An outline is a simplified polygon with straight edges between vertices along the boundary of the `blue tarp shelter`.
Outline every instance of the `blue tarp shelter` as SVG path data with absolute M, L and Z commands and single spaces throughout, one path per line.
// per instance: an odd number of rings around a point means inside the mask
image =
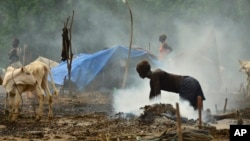
M 124 73 L 124 69 L 128 55 L 129 48 L 122 46 L 118 46 L 106 49 L 96 52 L 92 54 L 81 54 L 72 61 L 71 77 L 71 81 L 76 85 L 78 91 L 82 91 L 90 84 L 94 81 L 102 82 L 103 85 L 107 84 L 111 84 L 113 79 L 120 80 Z M 131 56 L 129 67 L 134 69 L 130 71 L 135 72 L 135 67 L 138 62 L 144 59 L 146 59 L 153 64 L 158 62 L 155 56 L 146 51 L 142 49 L 136 49 L 132 48 L 131 52 Z M 54 81 L 55 84 L 60 85 L 64 85 L 64 78 L 68 79 L 68 75 L 67 62 L 62 62 L 51 70 Z M 114 84 L 118 84 L 115 81 Z

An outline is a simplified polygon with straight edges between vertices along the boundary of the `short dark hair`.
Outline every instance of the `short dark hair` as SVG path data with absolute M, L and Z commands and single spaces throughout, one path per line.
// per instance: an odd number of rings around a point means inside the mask
M 151 69 L 151 67 L 148 61 L 146 60 L 142 60 L 144 61 L 139 62 L 136 67 L 137 72 L 144 73 L 144 74 L 148 73 Z
M 159 40 L 160 42 L 164 42 L 167 38 L 167 35 L 165 34 L 163 34 L 159 36 Z
M 19 43 L 19 39 L 15 38 L 13 40 L 13 47 L 16 47 L 14 48 L 18 47 Z

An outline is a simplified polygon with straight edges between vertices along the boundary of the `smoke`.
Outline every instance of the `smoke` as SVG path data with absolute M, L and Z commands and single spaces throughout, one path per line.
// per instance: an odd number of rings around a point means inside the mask
M 158 57 L 160 44 L 158 40 L 159 35 L 164 34 L 168 34 L 167 42 L 173 48 L 173 52 L 169 56 L 169 60 L 174 63 L 165 62 L 166 66 L 157 66 L 171 73 L 183 75 L 190 75 L 198 79 L 203 89 L 206 98 L 205 107 L 214 109 L 214 105 L 223 102 L 230 93 L 238 90 L 240 84 L 246 83 L 246 76 L 239 71 L 239 65 L 238 60 L 241 59 L 249 60 L 249 28 L 247 23 L 237 22 L 237 20 L 228 18 L 225 14 L 232 11 L 229 7 L 230 5 L 226 2 L 221 2 L 217 4 L 209 3 L 213 6 L 205 6 L 212 9 L 199 13 L 194 8 L 195 13 L 195 17 L 188 15 L 185 11 L 185 7 L 178 7 L 178 2 L 173 6 L 175 10 L 169 9 L 159 9 L 164 6 L 157 5 L 155 2 L 145 1 L 140 4 L 141 1 L 134 1 L 130 0 L 130 4 L 134 19 L 133 47 L 140 47 L 148 50 Z M 75 14 L 72 32 L 72 45 L 74 54 L 81 53 L 90 53 L 95 52 L 107 47 L 111 47 L 115 45 L 129 45 L 130 29 L 130 19 L 127 7 L 122 1 L 115 1 L 117 5 L 112 1 L 112 7 L 109 7 L 109 3 L 86 0 L 76 0 L 67 2 L 72 4 L 63 9 L 53 7 L 54 13 L 49 17 L 42 17 L 47 14 L 38 17 L 34 15 L 23 14 L 24 21 L 25 32 L 18 35 L 21 39 L 20 45 L 27 44 L 33 50 L 34 59 L 40 55 L 58 61 L 60 57 L 62 43 L 61 42 L 62 27 L 67 17 L 71 15 L 74 9 Z M 137 76 L 133 77 L 140 79 L 140 83 L 136 83 L 134 87 L 124 90 L 118 90 L 114 93 L 115 99 L 115 109 L 118 111 L 127 112 L 135 110 L 149 103 L 149 86 L 148 81 L 142 80 Z M 178 95 L 166 92 L 162 92 L 161 102 L 174 104 L 178 101 Z M 214 33 L 214 43 L 211 47 L 204 50 L 205 46 L 213 43 L 208 39 L 213 31 Z M 57 17 L 57 12 L 64 12 L 65 17 Z M 215 88 L 215 83 L 216 85 L 220 78 L 221 80 L 220 88 Z M 59 29 L 51 29 L 49 25 L 57 25 Z M 192 4 L 194 7 L 203 2 L 197 1 Z M 215 13 L 220 9 L 224 13 Z M 217 56 L 219 65 L 215 65 Z M 6 51 L 1 54 L 6 56 Z M 171 4 L 171 2 L 167 2 L 163 4 Z M 182 56 L 189 53 L 192 55 Z M 153 8 L 149 6 L 158 6 Z M 127 82 L 131 84 L 136 82 Z M 220 75 L 217 74 L 219 69 Z M 230 105 L 233 107 L 238 105 Z M 36 24 L 36 26 L 31 25 Z
M 142 80 L 138 80 L 136 86 L 132 86 L 126 89 L 116 89 L 113 91 L 114 101 L 113 105 L 114 109 L 114 112 L 118 113 L 121 112 L 128 113 L 132 113 L 139 116 L 143 111 L 141 108 L 142 108 L 146 105 L 150 105 L 158 103 L 165 103 L 172 104 L 176 109 L 176 103 L 178 103 L 179 104 L 181 116 L 186 117 L 190 119 L 197 119 L 198 115 L 198 112 L 193 110 L 193 109 L 187 101 L 179 100 L 179 95 L 175 93 L 166 92 L 162 91 L 160 96 L 155 99 L 157 100 L 151 101 L 149 99 L 149 90 L 150 92 L 149 84 L 149 80 L 145 79 Z M 139 76 L 135 76 L 133 77 L 138 77 L 139 79 Z
M 239 65 L 238 60 L 247 56 L 243 56 L 243 45 L 240 36 L 242 31 L 237 28 L 232 27 L 238 27 L 237 23 L 235 23 L 228 19 L 221 18 L 220 25 L 215 24 L 219 21 L 210 22 L 207 24 L 201 25 L 191 24 L 180 21 L 176 22 L 177 27 L 178 31 L 179 48 L 178 53 L 183 55 L 185 60 L 176 61 L 176 66 L 172 68 L 172 72 L 181 74 L 186 75 L 190 75 L 198 79 L 203 89 L 206 99 L 205 103 L 205 107 L 211 108 L 214 113 L 214 105 L 224 103 L 224 99 L 229 97 L 230 101 L 234 101 L 234 99 L 230 99 L 230 94 L 239 91 L 240 85 L 245 82 L 246 77 L 243 77 L 241 72 L 239 72 Z M 234 103 L 230 103 L 230 108 L 239 107 Z M 213 32 L 212 36 L 213 40 L 208 40 L 211 36 L 212 31 Z M 203 50 L 199 52 L 194 49 Z M 191 51 L 191 55 L 185 55 L 186 54 L 190 53 Z M 177 57 L 183 57 L 182 55 Z M 174 58 L 177 60 L 180 58 Z
M 173 48 L 173 52 L 169 56 L 169 60 L 174 63 L 166 62 L 166 66 L 157 66 L 171 73 L 183 75 L 189 75 L 195 77 L 200 83 L 206 98 L 204 102 L 204 108 L 210 108 L 213 113 L 215 111 L 214 107 L 218 104 L 218 108 L 222 108 L 224 103 L 225 98 L 229 97 L 230 93 L 237 91 L 241 83 L 244 83 L 246 78 L 239 71 L 238 59 L 250 59 L 247 55 L 246 50 L 247 42 L 245 38 L 249 35 L 241 25 L 222 14 L 218 13 L 214 13 L 212 8 L 210 13 L 199 13 L 196 18 L 189 17 L 177 9 L 172 14 L 167 11 L 154 11 L 149 8 L 140 7 L 136 2 L 130 1 L 131 9 L 133 13 L 134 21 L 133 47 L 140 47 L 148 50 L 156 56 L 158 56 L 160 44 L 158 40 L 159 35 L 166 33 L 168 37 L 167 42 Z M 73 45 L 79 44 L 79 51 L 87 52 L 90 50 L 97 51 L 105 47 L 110 47 L 114 45 L 123 45 L 128 46 L 129 42 L 130 28 L 130 23 L 129 14 L 126 5 L 121 2 L 117 6 L 117 8 L 109 9 L 89 1 L 86 1 L 73 4 L 76 12 L 73 36 Z M 149 80 L 142 80 L 137 76 L 130 76 L 138 79 L 138 81 L 127 82 L 135 85 L 126 89 L 120 90 L 119 89 L 114 92 L 114 107 L 116 112 L 127 112 L 140 113 L 140 108 L 152 103 L 148 100 L 150 87 L 149 89 Z M 197 117 L 196 111 L 193 111 L 192 107 L 186 102 L 179 101 L 179 95 L 172 93 L 162 91 L 160 102 L 173 104 L 180 103 L 181 114 L 188 117 Z M 238 107 L 232 102 L 235 100 L 229 98 L 230 108 Z M 101 8 L 101 12 L 92 10 L 91 7 Z
M 163 66 L 157 66 L 171 73 L 183 75 L 190 75 L 197 79 L 200 83 L 203 89 L 206 99 L 204 102 L 204 108 L 207 109 L 207 108 L 211 109 L 212 113 L 215 113 L 215 106 L 218 106 L 219 110 L 222 110 L 227 97 L 231 109 L 240 107 L 230 95 L 239 91 L 240 85 L 246 81 L 246 77 L 239 70 L 239 66 L 238 59 L 247 58 L 249 57 L 244 55 L 244 46 L 241 39 L 242 33 L 242 29 L 238 28 L 238 24 L 229 19 L 221 17 L 221 18 L 216 17 L 210 18 L 208 22 L 203 24 L 197 24 L 183 20 L 177 18 L 174 22 L 175 24 L 175 33 L 166 32 L 168 36 L 175 36 L 176 43 L 173 43 L 174 50 L 168 59 L 174 62 L 172 66 L 168 63 L 167 67 Z M 149 82 L 145 81 L 140 85 L 136 84 L 136 88 L 130 88 L 125 90 L 121 90 L 114 94 L 115 96 L 115 107 L 116 111 L 132 112 L 133 111 L 144 105 L 151 104 L 148 99 L 149 93 Z M 170 103 L 175 106 L 176 101 L 180 103 L 181 114 L 185 116 L 193 118 L 197 117 L 197 112 L 192 109 L 187 102 L 182 102 L 178 100 L 178 95 L 162 91 L 162 97 L 160 102 L 165 103 Z M 158 40 L 153 41 L 155 46 L 159 46 Z M 155 49 L 151 51 L 157 54 L 157 50 Z M 153 30 L 152 34 L 158 37 Z M 143 39 L 149 39 L 146 35 Z M 145 24 L 142 26 L 151 26 L 146 24 Z
M 137 115 L 141 113 L 140 108 L 146 106 L 144 105 L 149 105 L 148 95 L 149 91 L 148 87 L 144 87 L 144 89 L 141 85 L 138 87 L 133 87 L 123 90 L 124 89 L 119 89 L 113 92 L 114 98 L 114 111 L 116 112 L 133 113 Z
M 174 62 L 171 67 L 170 62 L 166 62 L 166 66 L 157 66 L 169 72 L 182 75 L 189 75 L 195 77 L 200 83 L 203 89 L 206 99 L 204 102 L 204 108 L 210 108 L 214 112 L 214 106 L 224 102 L 224 99 L 228 97 L 231 92 L 237 91 L 241 83 L 245 82 L 245 78 L 239 70 L 238 59 L 250 59 L 246 51 L 246 42 L 244 38 L 249 35 L 243 27 L 236 21 L 227 17 L 221 13 L 214 13 L 212 8 L 209 13 L 200 13 L 193 18 L 183 13 L 184 11 L 176 9 L 172 14 L 167 11 L 154 11 L 149 8 L 142 7 L 136 2 L 130 1 L 131 9 L 133 13 L 134 23 L 133 47 L 140 47 L 148 50 L 153 54 L 158 56 L 159 43 L 158 39 L 159 35 L 165 33 L 168 37 L 167 41 L 173 49 L 173 51 L 168 58 Z M 75 10 L 75 19 L 73 27 L 73 47 L 77 47 L 77 51 L 81 52 L 93 52 L 98 51 L 106 47 L 111 47 L 115 45 L 123 45 L 128 46 L 129 42 L 130 28 L 130 19 L 128 10 L 125 3 L 117 3 L 117 7 L 109 8 L 107 4 L 106 7 L 91 1 L 76 1 L 71 8 Z M 132 87 L 124 90 L 118 90 L 114 93 L 115 103 L 114 103 L 116 111 L 127 112 L 135 111 L 147 104 L 153 104 L 148 101 L 149 93 L 149 84 L 148 80 L 141 80 L 137 75 L 133 78 L 138 78 L 140 83 L 131 81 L 127 83 L 135 83 L 136 87 Z M 174 104 L 179 102 L 179 95 L 162 91 L 162 97 L 160 102 Z M 186 110 L 188 104 L 180 104 L 183 113 L 190 112 L 190 116 L 194 115 L 190 109 Z M 62 38 L 58 32 L 55 44 Z M 60 45 L 57 45 L 57 49 L 60 50 Z M 231 104 L 231 107 L 238 106 Z M 228 100 L 233 101 L 233 99 Z

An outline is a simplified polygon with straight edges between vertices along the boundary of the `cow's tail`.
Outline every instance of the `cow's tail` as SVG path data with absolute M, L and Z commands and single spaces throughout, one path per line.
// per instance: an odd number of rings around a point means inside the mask
M 48 70 L 49 74 L 52 84 L 52 86 L 54 90 L 54 95 L 57 96 L 58 96 L 59 92 L 56 87 L 54 82 L 50 69 L 49 72 Z

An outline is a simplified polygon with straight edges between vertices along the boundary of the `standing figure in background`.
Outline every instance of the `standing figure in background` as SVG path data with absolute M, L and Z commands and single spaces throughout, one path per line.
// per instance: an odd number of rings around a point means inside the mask
M 161 43 L 161 45 L 159 51 L 160 52 L 159 56 L 159 60 L 165 60 L 167 55 L 171 52 L 172 52 L 173 49 L 168 45 L 166 41 L 167 37 L 167 35 L 165 34 L 163 34 L 159 36 L 159 40 Z
M 15 38 L 14 39 L 12 43 L 12 47 L 10 51 L 8 53 L 9 57 L 9 61 L 10 61 L 9 65 L 15 68 L 19 68 L 23 66 L 22 65 L 20 61 L 21 50 L 22 49 L 18 47 L 19 45 L 19 39 Z

